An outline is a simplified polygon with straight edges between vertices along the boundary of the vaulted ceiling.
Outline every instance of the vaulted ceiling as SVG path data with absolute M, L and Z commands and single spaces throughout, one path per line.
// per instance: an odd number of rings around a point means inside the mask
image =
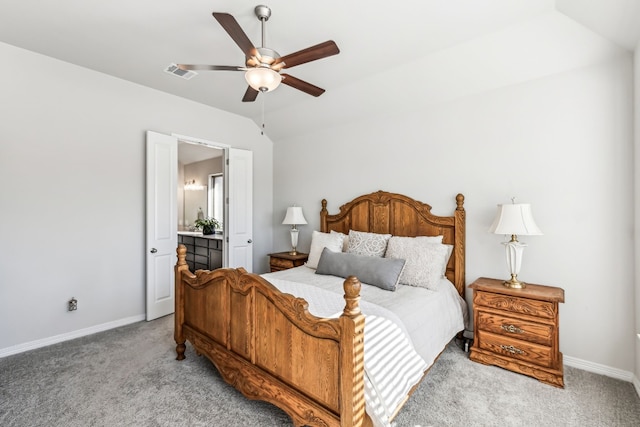
M 242 66 L 245 56 L 212 15 L 212 11 L 231 13 L 256 47 L 261 45 L 261 25 L 253 10 L 260 0 L 185 1 L 155 0 L 114 0 L 99 2 L 80 0 L 24 0 L 0 3 L 0 41 L 240 115 L 262 124 L 264 110 L 267 134 L 275 141 L 320 127 L 333 126 L 377 114 L 425 108 L 463 96 L 550 75 L 597 62 L 625 51 L 632 52 L 640 36 L 640 0 L 431 0 L 358 2 L 341 0 L 305 1 L 269 0 L 272 15 L 265 27 L 266 45 L 283 55 L 332 39 L 340 49 L 340 54 L 287 69 L 287 73 L 327 90 L 318 99 L 284 85 L 250 103 L 240 102 L 247 86 L 242 71 L 202 71 L 188 81 L 163 71 L 172 63 L 208 64 Z

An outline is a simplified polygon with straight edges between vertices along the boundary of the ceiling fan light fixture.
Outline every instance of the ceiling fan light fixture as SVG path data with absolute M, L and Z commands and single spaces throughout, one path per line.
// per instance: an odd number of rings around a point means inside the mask
M 248 69 L 245 74 L 245 78 L 248 84 L 254 89 L 261 92 L 265 92 L 274 90 L 280 85 L 282 78 L 279 73 L 269 68 L 262 67 Z

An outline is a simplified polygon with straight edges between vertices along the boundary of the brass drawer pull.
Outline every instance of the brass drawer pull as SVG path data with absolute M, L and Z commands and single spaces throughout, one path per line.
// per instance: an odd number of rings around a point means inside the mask
M 524 333 L 524 330 L 513 325 L 502 325 L 501 328 L 506 331 L 512 333 Z
M 520 355 L 524 354 L 524 351 L 517 348 L 512 345 L 506 346 L 508 345 L 500 345 L 501 349 L 506 351 L 512 354 L 520 354 Z

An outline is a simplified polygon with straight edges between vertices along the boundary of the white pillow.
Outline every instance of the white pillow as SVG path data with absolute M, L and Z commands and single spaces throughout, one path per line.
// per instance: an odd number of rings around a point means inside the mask
M 383 234 L 355 231 L 350 229 L 348 237 L 348 246 L 346 252 L 362 255 L 383 257 L 387 248 L 387 243 L 391 237 L 391 234 Z
M 435 290 L 439 281 L 443 277 L 450 254 L 453 246 L 418 238 L 404 237 L 394 236 L 389 240 L 385 257 L 405 259 L 406 261 L 405 266 L 400 278 L 399 283 L 407 285 L 422 287 L 429 289 Z
M 337 233 L 324 233 L 314 230 L 312 234 L 312 239 L 308 258 L 306 265 L 311 268 L 316 269 L 322 252 L 325 247 L 334 252 L 342 252 L 343 238 Z
M 442 243 L 443 241 L 443 237 L 445 236 L 440 235 L 438 236 L 418 236 L 414 238 L 416 239 L 429 242 L 438 243 Z
M 415 239 L 422 241 L 430 242 L 435 243 L 443 243 L 443 235 L 438 236 L 416 236 Z M 445 261 L 442 272 L 442 276 L 445 277 L 447 264 L 453 250 L 453 245 L 445 245 L 448 250 L 447 254 L 445 257 Z
M 348 235 L 347 235 L 343 233 L 332 230 L 331 229 L 330 233 L 340 235 L 343 239 L 343 243 L 342 252 L 346 252 L 348 248 Z

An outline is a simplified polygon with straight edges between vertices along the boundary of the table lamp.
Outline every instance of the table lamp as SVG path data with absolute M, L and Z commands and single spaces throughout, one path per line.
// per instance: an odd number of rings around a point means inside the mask
M 507 264 L 512 278 L 503 282 L 504 285 L 510 288 L 520 289 L 525 288 L 526 284 L 518 280 L 517 276 L 520 270 L 523 251 L 527 244 L 517 241 L 517 235 L 541 235 L 543 234 L 534 221 L 530 204 L 525 204 L 515 203 L 515 198 L 512 198 L 512 204 L 499 204 L 497 214 L 488 232 L 496 234 L 511 235 L 511 240 L 503 243 L 505 246 Z
M 303 214 L 302 208 L 297 206 L 287 207 L 286 215 L 282 223 L 283 224 L 292 226 L 291 231 L 291 238 L 292 250 L 288 253 L 292 255 L 297 255 L 298 233 L 297 225 L 308 224 Z

